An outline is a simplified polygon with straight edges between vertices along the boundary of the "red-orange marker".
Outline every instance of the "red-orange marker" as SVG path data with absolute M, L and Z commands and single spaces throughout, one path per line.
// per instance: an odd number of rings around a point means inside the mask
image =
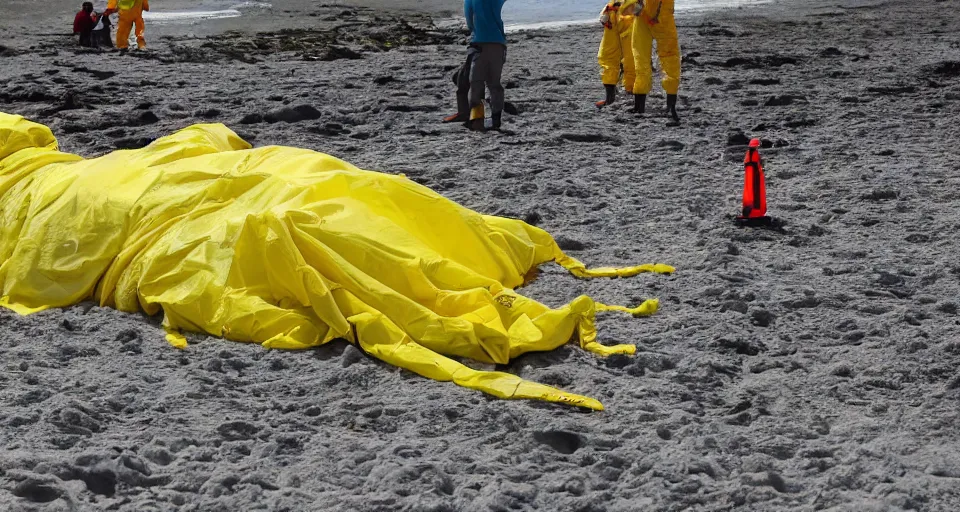
M 755 138 L 751 140 L 744 159 L 745 173 L 742 204 L 742 215 L 737 217 L 738 220 L 754 223 L 770 222 L 766 215 L 767 208 L 766 199 L 765 180 L 762 161 L 759 152 L 760 140 Z

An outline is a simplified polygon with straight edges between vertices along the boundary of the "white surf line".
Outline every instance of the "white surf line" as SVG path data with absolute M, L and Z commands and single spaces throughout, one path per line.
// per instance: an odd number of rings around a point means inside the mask
M 210 19 L 214 19 L 238 17 L 242 15 L 240 11 L 233 9 L 225 9 L 227 10 L 205 11 L 196 11 L 144 12 L 142 17 L 147 21 L 158 23 Z
M 202 11 L 148 11 L 143 13 L 144 19 L 155 23 L 174 22 L 228 18 L 239 17 L 243 15 L 240 9 L 267 9 L 272 7 L 272 4 L 264 2 L 247 1 L 234 5 L 229 9 Z
M 513 34 L 526 31 L 547 30 L 561 30 L 567 28 L 593 25 L 598 23 L 599 13 L 598 9 L 598 15 L 591 18 L 583 19 L 535 22 L 505 23 L 504 28 L 506 33 Z M 734 9 L 742 7 L 750 7 L 773 2 L 775 0 L 753 0 L 746 2 L 739 0 L 730 0 L 725 2 L 706 5 L 700 5 L 681 8 L 676 10 L 676 17 L 681 18 L 688 13 L 698 13 L 715 10 Z M 455 28 L 463 25 L 465 20 L 461 17 L 442 19 L 437 22 L 438 28 Z

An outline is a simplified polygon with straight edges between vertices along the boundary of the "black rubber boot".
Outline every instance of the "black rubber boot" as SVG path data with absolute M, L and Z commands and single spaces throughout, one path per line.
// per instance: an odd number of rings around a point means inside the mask
M 679 117 L 676 109 L 677 99 L 677 95 L 673 94 L 673 95 L 667 94 L 667 107 L 668 113 L 674 121 L 679 122 Z
M 605 100 L 596 102 L 596 106 L 599 108 L 612 104 L 616 98 L 616 85 L 604 85 L 605 91 Z
M 634 96 L 634 102 L 635 104 L 632 112 L 638 114 L 642 114 L 645 112 L 645 108 L 646 94 L 638 94 Z
M 498 131 L 501 129 L 502 119 L 502 112 L 496 112 L 492 114 L 492 125 L 491 129 Z

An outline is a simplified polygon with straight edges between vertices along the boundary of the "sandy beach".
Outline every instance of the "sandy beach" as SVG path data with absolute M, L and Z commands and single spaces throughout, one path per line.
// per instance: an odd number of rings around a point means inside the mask
M 679 17 L 683 64 L 679 126 L 668 126 L 657 84 L 642 118 L 628 112 L 627 100 L 599 112 L 592 103 L 603 95 L 596 60 L 599 26 L 511 34 L 506 75 L 507 98 L 520 112 L 504 118 L 504 132 L 479 134 L 439 122 L 455 105 L 450 74 L 463 58 L 465 33 L 432 25 L 459 8 L 449 2 L 406 2 L 402 11 L 359 0 L 352 6 L 310 4 L 202 24 L 148 27 L 149 53 L 128 55 L 75 48 L 64 32 L 73 13 L 54 20 L 31 11 L 0 21 L 0 108 L 51 126 L 65 151 L 91 156 L 139 146 L 193 123 L 223 122 L 256 146 L 279 144 L 327 152 L 366 169 L 403 174 L 479 212 L 523 219 L 552 233 L 571 254 L 593 266 L 664 262 L 679 269 L 675 275 L 582 281 L 549 264 L 522 293 L 555 307 L 585 293 L 606 303 L 631 305 L 658 296 L 662 311 L 647 319 L 604 314 L 598 323 L 602 343 L 637 343 L 638 355 L 600 359 L 571 345 L 550 353 L 526 355 L 499 369 L 602 400 L 607 410 L 596 413 L 531 401 L 503 401 L 381 364 L 342 341 L 308 352 L 283 352 L 191 334 L 189 349 L 179 352 L 165 341 L 159 318 L 125 314 L 88 303 L 25 317 L 0 309 L 0 510 L 19 511 L 342 511 L 880 511 L 960 509 L 960 263 L 957 259 L 960 195 L 960 15 L 949 0 L 788 2 Z M 744 151 L 750 137 L 762 137 L 770 213 L 786 224 L 780 231 L 739 228 L 731 220 L 740 208 Z M 320 118 L 269 123 L 264 115 L 302 104 L 317 108 Z M 26 2 L 0 0 L 21 10 Z

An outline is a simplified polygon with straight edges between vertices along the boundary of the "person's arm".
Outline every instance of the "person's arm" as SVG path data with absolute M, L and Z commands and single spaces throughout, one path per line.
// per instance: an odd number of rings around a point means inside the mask
M 464 11 L 468 29 L 472 32 L 475 30 L 474 24 L 474 16 L 473 5 L 472 0 L 465 0 L 464 5 Z
M 114 13 L 118 12 L 118 0 L 108 0 L 107 7 L 104 12 L 102 16 L 109 16 Z

